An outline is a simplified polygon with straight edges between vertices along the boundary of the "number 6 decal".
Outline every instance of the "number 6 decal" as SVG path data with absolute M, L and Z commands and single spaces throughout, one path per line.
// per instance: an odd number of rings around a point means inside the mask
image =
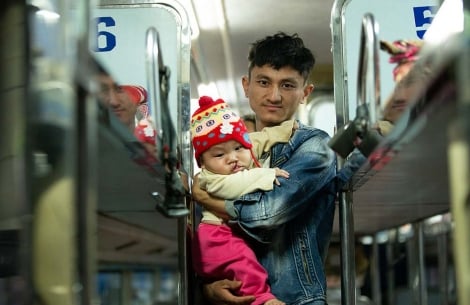
M 108 31 L 100 31 L 99 28 L 102 23 L 107 28 L 115 26 L 115 20 L 111 17 L 98 17 L 96 20 L 97 33 L 96 40 L 96 46 L 95 51 L 100 52 L 108 52 L 115 48 L 116 44 L 116 36 Z

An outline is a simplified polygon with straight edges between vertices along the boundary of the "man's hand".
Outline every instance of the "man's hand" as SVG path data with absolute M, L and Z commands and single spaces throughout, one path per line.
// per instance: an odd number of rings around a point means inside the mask
M 203 285 L 203 291 L 205 296 L 210 302 L 214 304 L 225 305 L 249 305 L 255 300 L 255 296 L 234 296 L 233 291 L 237 290 L 241 285 L 241 281 L 232 281 L 225 279 L 206 284 Z
M 205 191 L 200 188 L 199 181 L 199 174 L 195 174 L 197 175 L 193 176 L 193 180 L 192 184 L 191 189 L 192 196 L 194 200 L 201 203 L 202 204 L 209 200 L 210 200 L 210 195 Z

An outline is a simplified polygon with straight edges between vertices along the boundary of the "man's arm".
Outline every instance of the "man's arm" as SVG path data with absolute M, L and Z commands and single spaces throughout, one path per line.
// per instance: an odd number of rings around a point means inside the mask
M 356 147 L 348 157 L 340 170 L 337 174 L 339 185 L 338 183 L 338 187 L 341 188 L 346 185 L 346 184 L 359 169 L 362 165 L 366 163 L 367 159 Z
M 334 187 L 336 171 L 336 158 L 335 153 L 328 145 L 329 137 L 324 131 L 302 128 L 295 131 L 292 142 L 295 147 L 283 145 L 283 158 L 276 158 L 277 146 L 273 149 L 272 160 L 278 160 L 279 164 L 275 163 L 271 166 L 278 166 L 290 173 L 290 179 L 280 179 L 282 188 L 275 187 L 271 192 L 256 192 L 244 195 L 234 201 L 226 200 L 226 210 L 232 218 L 241 220 L 244 229 L 259 228 L 272 229 L 291 220 L 303 212 L 308 205 L 315 204 L 320 204 L 319 200 L 324 200 L 327 196 L 330 200 L 337 190 Z

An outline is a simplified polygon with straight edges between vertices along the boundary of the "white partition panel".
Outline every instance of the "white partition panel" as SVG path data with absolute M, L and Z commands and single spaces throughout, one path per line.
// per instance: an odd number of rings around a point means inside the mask
M 353 120 L 356 114 L 357 98 L 357 75 L 358 71 L 360 36 L 363 16 L 367 13 L 371 13 L 379 27 L 378 40 L 394 41 L 402 39 L 413 40 L 421 40 L 424 34 L 430 25 L 439 6 L 439 0 L 422 0 L 404 1 L 382 0 L 369 1 L 367 0 L 353 0 L 351 1 L 337 1 L 333 10 L 337 10 L 336 14 L 341 17 L 341 22 L 334 24 L 332 30 L 334 35 L 340 31 L 342 35 L 341 47 L 342 49 L 342 64 L 345 67 L 344 88 L 349 107 L 349 119 Z M 383 101 L 391 94 L 394 84 L 392 71 L 395 65 L 388 62 L 389 58 L 388 54 L 384 51 L 380 51 L 380 74 L 381 100 Z M 335 83 L 336 86 L 341 84 Z
M 146 57 L 146 31 L 153 26 L 158 31 L 161 51 L 164 65 L 169 67 L 171 72 L 170 79 L 169 104 L 173 122 L 177 122 L 177 117 L 178 81 L 179 68 L 181 64 L 180 59 L 182 50 L 181 33 L 182 23 L 185 22 L 174 8 L 160 4 L 151 4 L 141 5 L 108 5 L 95 10 L 96 39 L 94 52 L 97 58 L 119 84 L 127 84 L 147 86 L 145 61 Z

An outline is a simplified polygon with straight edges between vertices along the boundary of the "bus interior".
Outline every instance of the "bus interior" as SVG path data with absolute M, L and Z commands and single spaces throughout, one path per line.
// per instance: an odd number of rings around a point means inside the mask
M 362 141 L 359 148 L 368 160 L 337 195 L 336 212 L 326 269 L 339 270 L 340 278 L 332 289 L 339 288 L 342 305 L 361 304 L 362 297 L 374 305 L 417 304 L 470 305 L 470 93 L 469 89 L 470 69 L 469 0 L 366 1 L 362 0 L 281 1 L 263 0 L 3 0 L 1 6 L 1 56 L 0 173 L 0 304 L 86 305 L 199 305 L 195 291 L 198 287 L 191 265 L 190 238 L 199 220 L 200 209 L 191 197 L 191 181 L 197 171 L 190 140 L 190 119 L 200 96 L 222 97 L 241 115 L 251 114 L 240 80 L 247 72 L 247 55 L 251 42 L 276 32 L 297 33 L 316 56 L 316 65 L 309 79 L 316 89 L 296 114 L 296 120 L 327 131 L 340 168 L 351 154 L 358 136 Z M 397 82 L 387 46 L 398 41 L 419 41 L 420 57 L 405 78 Z M 386 134 L 378 138 L 371 130 L 379 125 L 392 101 L 399 99 L 404 85 L 409 92 L 403 111 Z M 111 95 L 123 94 L 137 105 L 137 115 L 126 122 L 110 104 Z

